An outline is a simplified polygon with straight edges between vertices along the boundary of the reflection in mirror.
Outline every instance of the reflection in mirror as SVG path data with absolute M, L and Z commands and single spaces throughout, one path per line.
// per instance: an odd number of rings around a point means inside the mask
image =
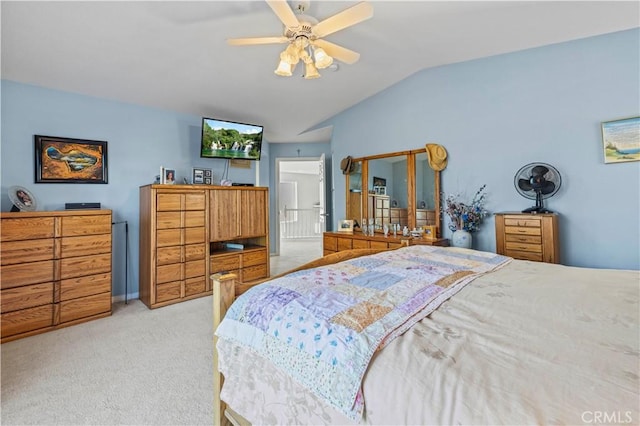
M 353 163 L 352 172 L 347 176 L 348 186 L 347 215 L 346 219 L 354 220 L 354 226 L 358 228 L 360 227 L 360 223 L 363 215 L 362 202 L 362 161 L 357 161 Z
M 426 152 L 415 153 L 416 187 L 416 227 L 431 225 L 437 225 L 436 221 L 437 217 L 436 210 L 437 210 L 435 188 L 435 174 L 434 170 L 430 168 Z
M 373 219 L 376 231 L 382 231 L 385 224 L 397 224 L 401 227 L 408 226 L 407 208 L 408 204 L 407 181 L 407 155 L 402 155 L 373 159 L 368 161 L 368 213 Z

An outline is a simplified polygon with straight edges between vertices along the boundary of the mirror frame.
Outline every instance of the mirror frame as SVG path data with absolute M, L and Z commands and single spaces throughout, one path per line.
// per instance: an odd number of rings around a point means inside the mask
M 410 229 L 416 228 L 416 210 L 417 206 L 416 197 L 416 154 L 421 154 L 426 152 L 426 148 L 394 152 L 356 158 L 353 158 L 352 163 L 361 162 L 361 192 L 363 195 L 361 198 L 361 207 L 362 217 L 370 217 L 368 210 L 368 203 L 362 201 L 369 192 L 368 183 L 368 161 L 373 160 L 399 156 L 406 156 L 407 166 L 407 207 L 408 225 Z M 442 223 L 440 181 L 440 171 L 431 168 L 434 174 L 434 185 L 436 220 L 437 237 L 441 239 Z M 345 174 L 346 204 L 345 212 L 348 215 L 351 210 L 350 183 L 351 174 Z M 362 218 L 356 218 L 359 222 Z

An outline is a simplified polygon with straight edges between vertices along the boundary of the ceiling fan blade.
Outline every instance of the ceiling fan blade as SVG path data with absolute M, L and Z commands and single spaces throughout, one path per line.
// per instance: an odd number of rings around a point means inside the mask
M 287 2 L 283 0 L 266 0 L 267 3 L 282 22 L 286 27 L 298 27 L 300 24 L 293 11 Z
M 371 4 L 366 2 L 361 2 L 330 17 L 320 22 L 313 27 L 312 31 L 317 37 L 321 38 L 350 26 L 354 25 L 370 18 L 373 16 L 373 8 Z
M 359 60 L 360 54 L 356 52 L 327 41 L 318 39 L 311 43 L 324 49 L 327 54 L 335 59 L 336 59 L 347 64 L 353 64 Z
M 288 38 L 282 36 L 276 37 L 265 37 L 243 38 L 237 38 L 227 39 L 227 44 L 236 46 L 241 45 L 248 45 L 271 44 L 285 43 L 289 42 Z

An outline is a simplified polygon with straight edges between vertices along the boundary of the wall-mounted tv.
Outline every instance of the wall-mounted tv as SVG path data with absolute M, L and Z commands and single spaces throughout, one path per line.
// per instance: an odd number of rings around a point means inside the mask
M 202 120 L 202 127 L 201 148 L 200 157 L 205 158 L 239 159 L 254 160 L 260 160 L 263 131 L 263 126 L 227 121 L 204 117 Z

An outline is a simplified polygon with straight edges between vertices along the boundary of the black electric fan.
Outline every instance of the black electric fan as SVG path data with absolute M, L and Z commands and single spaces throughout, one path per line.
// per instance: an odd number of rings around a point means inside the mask
M 522 167 L 516 174 L 514 178 L 514 184 L 518 193 L 524 197 L 530 199 L 535 200 L 535 206 L 526 209 L 521 212 L 525 213 L 553 213 L 544 207 L 543 201 L 557 193 L 561 185 L 561 175 L 555 167 L 545 163 L 531 163 Z

